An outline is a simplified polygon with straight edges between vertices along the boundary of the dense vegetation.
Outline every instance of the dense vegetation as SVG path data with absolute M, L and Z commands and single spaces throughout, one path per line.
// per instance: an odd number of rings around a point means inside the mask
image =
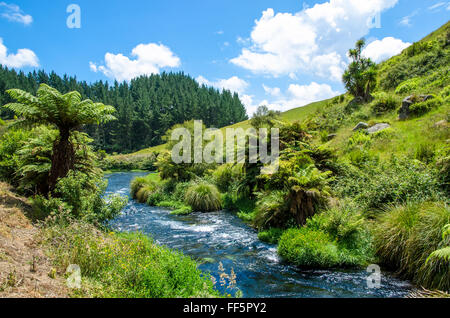
M 107 124 L 86 126 L 85 130 L 94 140 L 93 144 L 94 148 L 104 150 L 108 152 L 129 153 L 146 147 L 158 145 L 162 142 L 161 138 L 169 128 L 178 123 L 193 119 L 201 119 L 208 126 L 223 127 L 247 119 L 245 109 L 238 96 L 226 90 L 221 92 L 211 87 L 200 86 L 194 79 L 182 73 L 144 76 L 122 83 L 115 82 L 111 85 L 107 82 L 100 81 L 91 84 L 77 81 L 76 77 L 63 76 L 62 78 L 53 72 L 48 74 L 43 71 L 34 72 L 27 74 L 0 66 L 0 106 L 13 101 L 5 91 L 9 89 L 21 89 L 31 94 L 35 94 L 40 84 L 47 84 L 63 93 L 78 91 L 84 99 L 89 99 L 109 105 L 113 105 L 117 110 L 115 114 L 118 120 Z M 13 119 L 13 113 L 3 108 L 0 112 L 0 117 L 4 119 Z
M 276 127 L 280 129 L 280 169 L 271 175 L 259 175 L 262 164 L 174 165 L 168 152 L 163 152 L 157 159 L 160 180 L 142 178 L 142 183 L 132 183 L 134 194 L 145 188 L 145 200 L 148 204 L 172 207 L 185 213 L 209 210 L 196 207 L 187 199 L 199 184 L 217 188 L 221 194 L 223 208 L 237 212 L 238 216 L 259 230 L 259 238 L 268 242 L 278 244 L 278 252 L 283 259 L 298 266 L 311 268 L 358 267 L 377 262 L 422 286 L 448 291 L 450 258 L 448 229 L 450 224 L 449 191 L 449 161 L 450 155 L 448 122 L 450 114 L 449 57 L 450 23 L 432 35 L 408 48 L 401 54 L 376 66 L 359 54 L 364 44 L 361 40 L 353 51 L 354 60 L 343 78 L 350 93 L 288 113 L 306 114 L 301 121 L 294 122 L 286 116 L 261 107 L 252 120 L 241 123 L 241 127 Z M 410 103 L 406 119 L 397 120 L 406 103 Z M 169 152 L 173 145 L 167 144 L 166 148 Z
M 33 95 L 45 73 L 25 75 L 2 69 L 3 78 L 21 79 L 8 81 L 25 91 L 9 90 L 11 97 L 18 101 L 4 108 L 17 115 L 16 125 L 3 125 L 0 141 L 0 179 L 15 186 L 17 191 L 32 198 L 34 218 L 44 220 L 43 235 L 60 270 L 72 262 L 80 264 L 87 279 L 79 295 L 118 297 L 167 297 L 218 296 L 209 277 L 198 271 L 196 263 L 178 253 L 156 245 L 148 238 L 139 234 L 106 234 L 105 221 L 115 217 L 127 200 L 120 197 L 104 197 L 105 185 L 99 165 L 106 169 L 157 168 L 158 172 L 132 180 L 131 196 L 140 202 L 173 209 L 174 214 L 215 211 L 223 208 L 236 214 L 259 231 L 259 238 L 278 245 L 278 253 L 286 261 L 303 268 L 361 267 L 376 262 L 424 287 L 449 291 L 450 273 L 450 210 L 449 205 L 450 157 L 449 138 L 450 99 L 449 72 L 450 23 L 430 36 L 408 48 L 398 56 L 376 66 L 360 55 L 364 41 L 358 42 L 351 54 L 354 60 L 344 77 L 349 93 L 298 111 L 308 115 L 298 121 L 287 121 L 283 115 L 261 106 L 252 119 L 239 125 L 257 128 L 279 128 L 280 154 L 279 169 L 271 174 L 261 174 L 263 162 L 234 164 L 175 164 L 170 157 L 174 142 L 168 142 L 158 153 L 107 157 L 104 151 L 94 152 L 94 146 L 110 151 L 130 151 L 167 141 L 173 129 L 183 127 L 193 131 L 193 118 L 203 119 L 206 126 L 223 126 L 246 118 L 238 96 L 201 87 L 182 74 L 142 77 L 127 84 L 117 84 L 112 88 L 100 82 L 90 86 L 69 78 L 59 79 L 53 73 L 47 80 L 63 91 L 75 87 L 81 91 L 63 94 L 45 84 Z M 92 125 L 92 118 L 99 123 L 112 119 L 112 108 L 89 100 L 82 101 L 83 97 L 115 105 L 118 120 L 98 126 Z M 61 168 L 59 159 L 63 151 L 70 164 Z M 244 152 L 248 160 L 249 146 L 245 145 Z M 17 126 L 22 121 L 30 127 Z
M 196 262 L 180 253 L 157 245 L 147 236 L 135 234 L 108 233 L 107 221 L 115 218 L 127 203 L 127 198 L 115 195 L 105 196 L 106 185 L 99 161 L 104 159 L 104 153 L 96 153 L 90 144 L 94 141 L 81 131 L 84 125 L 116 119 L 111 114 L 116 111 L 113 107 L 86 100 L 82 101 L 79 93 L 74 91 L 64 95 L 43 83 L 35 96 L 24 91 L 16 89 L 7 91 L 18 101 L 5 105 L 17 115 L 17 119 L 0 138 L 0 179 L 14 185 L 17 191 L 30 197 L 33 210 L 28 214 L 35 222 L 39 222 L 45 245 L 53 262 L 58 266 L 58 273 L 63 276 L 71 263 L 81 267 L 83 278 L 82 288 L 73 290 L 72 296 L 88 297 L 216 297 L 221 296 L 216 290 L 210 277 L 198 270 Z M 149 160 L 142 160 L 143 165 Z

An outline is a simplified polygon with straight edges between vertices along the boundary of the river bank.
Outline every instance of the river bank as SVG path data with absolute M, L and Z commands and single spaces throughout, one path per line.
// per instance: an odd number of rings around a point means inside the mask
M 244 297 L 405 297 L 414 289 L 410 283 L 395 278 L 389 272 L 383 272 L 381 287 L 377 289 L 370 289 L 367 285 L 368 272 L 361 270 L 300 270 L 281 261 L 277 254 L 276 245 L 267 244 L 258 240 L 257 232 L 247 225 L 234 214 L 229 212 L 195 213 L 184 216 L 171 215 L 169 209 L 154 207 L 130 201 L 121 214 L 109 224 L 117 231 L 138 231 L 152 236 L 158 244 L 179 250 L 199 262 L 201 271 L 209 272 L 219 283 L 222 272 L 230 275 L 232 268 L 236 276 L 236 288 L 242 292 Z M 142 173 L 119 173 L 106 176 L 109 182 L 107 192 L 128 195 L 130 182 L 135 177 L 145 175 Z M 218 282 L 217 287 L 223 290 Z M 219 267 L 221 262 L 223 270 Z

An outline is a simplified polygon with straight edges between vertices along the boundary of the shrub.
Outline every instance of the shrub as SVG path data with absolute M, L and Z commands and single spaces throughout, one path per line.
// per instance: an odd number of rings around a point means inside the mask
M 270 228 L 269 230 L 260 232 L 258 234 L 258 239 L 264 242 L 271 244 L 277 244 L 284 231 L 283 229 L 275 228 Z
M 441 247 L 445 225 L 450 223 L 450 209 L 443 203 L 437 202 L 414 203 L 410 202 L 404 205 L 392 207 L 385 212 L 380 218 L 374 232 L 375 238 L 375 243 L 378 255 L 385 264 L 398 269 L 399 273 L 404 277 L 410 279 L 418 285 L 422 285 L 426 288 L 448 289 L 447 283 L 450 279 L 449 272 L 441 270 L 440 264 L 435 258 L 441 253 L 434 253 L 437 249 Z M 426 264 L 428 259 L 430 259 L 430 263 Z
M 217 211 L 222 209 L 221 196 L 218 190 L 214 185 L 206 183 L 201 183 L 197 184 L 194 184 L 187 189 L 185 196 L 185 202 L 192 207 L 194 211 L 206 212 Z
M 356 148 L 360 148 L 369 147 L 371 144 L 371 136 L 364 132 L 360 131 L 354 133 L 349 139 L 347 143 L 347 149 L 348 151 L 352 150 Z
M 112 219 L 119 214 L 127 202 L 127 198 L 114 195 L 103 197 L 104 192 L 106 188 L 106 181 L 86 175 L 80 172 L 70 172 L 68 176 L 59 180 L 52 195 L 47 198 L 37 195 L 33 201 L 33 207 L 36 215 L 42 218 L 48 216 L 57 216 L 61 214 L 67 215 L 69 218 L 78 219 L 98 225 L 103 225 L 105 221 Z
M 408 80 L 407 80 L 398 85 L 395 91 L 396 94 L 402 94 L 409 93 L 417 89 L 420 83 L 421 79 L 422 78 L 413 78 Z
M 419 144 L 416 149 L 414 156 L 414 158 L 423 162 L 424 163 L 428 164 L 432 162 L 434 158 L 435 154 L 435 147 L 433 144 L 425 143 L 423 144 Z
M 153 153 L 146 155 L 120 155 L 102 158 L 99 163 L 100 167 L 104 170 L 117 170 L 121 171 L 142 170 L 155 170 L 155 165 L 157 154 Z
M 212 175 L 214 182 L 220 191 L 225 192 L 229 191 L 233 185 L 241 179 L 243 175 L 242 170 L 242 164 L 223 164 L 218 167 L 213 173 Z
M 313 230 L 305 227 L 298 229 L 290 229 L 284 232 L 279 241 L 278 252 L 282 259 L 299 267 L 312 268 L 331 268 L 339 265 L 339 253 L 337 245 L 333 242 L 327 234 L 321 231 Z
M 308 220 L 306 226 L 300 229 L 292 229 L 285 232 L 281 237 L 279 241 L 279 253 L 282 258 L 298 266 L 328 268 L 337 266 L 352 267 L 356 267 L 365 266 L 373 260 L 374 256 L 374 252 L 372 238 L 363 218 L 353 207 L 345 206 L 344 207 L 334 208 L 313 216 L 312 218 Z
M 176 215 L 187 215 L 193 212 L 191 207 L 189 206 L 182 206 L 172 211 L 171 214 Z
M 443 101 L 441 97 L 435 97 L 437 98 L 430 99 L 424 102 L 422 102 L 416 103 L 410 106 L 410 116 L 413 117 L 417 117 L 421 116 L 442 105 Z
M 371 107 L 372 112 L 377 115 L 381 115 L 396 109 L 398 105 L 397 101 L 393 96 L 386 93 L 381 93 L 377 94 L 376 99 L 372 102 Z
M 18 152 L 23 146 L 27 140 L 31 137 L 31 132 L 24 130 L 19 129 L 17 130 L 10 130 L 8 131 L 0 137 L 0 180 L 6 181 L 14 186 L 18 186 L 19 176 L 17 173 L 18 170 L 21 165 L 21 161 Z
M 351 198 L 367 212 L 379 210 L 392 203 L 404 203 L 411 200 L 415 201 L 438 200 L 445 196 L 440 188 L 441 184 L 436 171 L 427 167 L 418 161 L 394 157 L 384 162 L 368 162 L 364 165 L 358 168 L 351 165 L 347 165 L 341 169 L 340 175 L 333 187 L 335 194 L 340 197 L 346 197 Z
M 296 224 L 293 220 L 293 216 L 289 212 L 289 208 L 287 202 L 287 193 L 284 191 L 277 190 L 267 193 L 259 193 L 257 196 L 258 200 L 257 200 L 254 218 L 252 223 L 259 229 L 267 229 L 272 227 L 276 227 L 285 228 L 290 224 Z

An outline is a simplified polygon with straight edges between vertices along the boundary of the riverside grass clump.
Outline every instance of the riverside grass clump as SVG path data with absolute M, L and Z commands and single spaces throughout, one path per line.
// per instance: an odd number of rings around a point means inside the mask
M 378 218 L 374 231 L 375 244 L 378 255 L 383 263 L 398 271 L 404 277 L 426 288 L 437 289 L 449 291 L 450 273 L 448 269 L 450 265 L 448 255 L 449 239 L 445 232 L 450 221 L 450 208 L 444 202 L 426 202 L 418 203 L 408 202 L 410 203 L 389 208 Z
M 204 182 L 200 183 L 191 185 L 187 190 L 185 194 L 185 201 L 194 211 L 205 212 L 211 212 L 221 210 L 222 206 L 221 196 L 220 193 L 215 185 Z
M 311 268 L 355 267 L 359 267 L 364 266 L 369 263 L 374 259 L 374 251 L 372 242 L 372 238 L 362 216 L 355 211 L 355 208 L 344 206 L 330 209 L 314 216 L 308 220 L 306 226 L 299 228 L 293 228 L 284 232 L 279 240 L 278 253 L 283 259 L 300 267 Z
M 209 275 L 200 271 L 196 262 L 183 254 L 155 244 L 149 237 L 138 233 L 105 233 L 86 223 L 74 222 L 70 224 L 50 224 L 43 228 L 43 242 L 49 248 L 50 254 L 62 274 L 70 264 L 79 264 L 83 278 L 81 289 L 73 291 L 72 297 L 116 298 L 162 298 L 221 297 L 220 293 L 216 291 Z

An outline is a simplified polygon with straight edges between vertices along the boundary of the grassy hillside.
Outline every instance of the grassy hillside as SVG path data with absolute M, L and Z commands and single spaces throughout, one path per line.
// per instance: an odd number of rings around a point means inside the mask
M 419 286 L 450 291 L 450 273 L 448 264 L 450 248 L 450 210 L 449 206 L 450 150 L 450 24 L 448 23 L 434 33 L 406 49 L 400 54 L 377 66 L 377 83 L 366 102 L 346 94 L 285 112 L 279 117 L 287 123 L 276 123 L 280 128 L 280 142 L 284 148 L 280 155 L 278 171 L 268 175 L 260 175 L 259 167 L 251 164 L 236 165 L 174 164 L 168 154 L 158 156 L 158 167 L 162 183 L 139 177 L 132 185 L 133 197 L 150 205 L 170 206 L 185 214 L 194 211 L 210 211 L 209 206 L 217 202 L 228 211 L 232 211 L 259 230 L 259 238 L 278 245 L 278 253 L 283 260 L 303 268 L 365 267 L 369 264 L 379 264 L 391 269 Z M 245 128 L 251 124 L 247 121 L 232 126 Z M 206 204 L 199 207 L 198 201 Z
M 364 105 L 344 122 L 336 123 L 335 127 L 330 127 L 330 133 L 338 133 L 338 138 L 329 144 L 340 147 L 342 142 L 348 138 L 353 127 L 361 120 L 376 122 L 389 122 L 397 132 L 389 143 L 381 143 L 374 150 L 380 151 L 384 155 L 383 149 L 404 152 L 410 151 L 415 145 L 427 142 L 434 144 L 438 142 L 432 135 L 424 134 L 424 130 L 426 130 L 436 122 L 447 118 L 448 108 L 448 99 L 442 108 L 436 109 L 422 118 L 406 122 L 398 122 L 396 110 L 400 107 L 403 97 L 413 94 L 439 94 L 450 81 L 449 72 L 449 56 L 448 49 L 433 51 L 433 46 L 440 41 L 449 41 L 448 35 L 450 31 L 450 21 L 439 29 L 435 31 L 405 50 L 400 54 L 380 64 L 378 76 L 378 92 L 384 92 L 391 95 L 397 104 L 393 112 L 376 117 L 370 110 L 370 105 Z M 316 102 L 300 107 L 292 109 L 281 114 L 280 118 L 286 122 L 302 121 L 316 117 L 323 112 L 333 112 L 337 117 L 351 98 L 349 95 Z M 128 156 L 147 154 L 160 151 L 165 149 L 165 145 L 158 146 L 144 149 Z M 248 120 L 220 129 L 224 132 L 226 128 L 247 128 L 251 126 Z M 405 87 L 396 93 L 396 88 L 404 83 Z M 446 137 L 444 133 L 439 140 Z M 411 83 L 406 82 L 411 79 Z M 333 120 L 332 116 L 328 119 Z

